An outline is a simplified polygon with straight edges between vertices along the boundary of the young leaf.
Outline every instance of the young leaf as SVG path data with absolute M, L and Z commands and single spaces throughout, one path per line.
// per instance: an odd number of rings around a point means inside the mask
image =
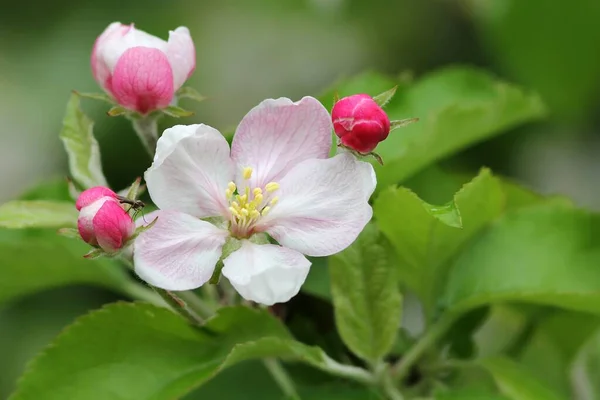
M 577 355 L 570 372 L 570 377 L 573 389 L 579 399 L 595 399 L 600 398 L 600 379 L 598 379 L 600 368 L 600 331 L 596 331 L 592 337 L 584 343 Z
M 106 186 L 107 182 L 102 172 L 99 146 L 93 135 L 93 123 L 83 112 L 80 107 L 80 100 L 78 94 L 72 94 L 67 106 L 66 114 L 63 120 L 63 126 L 59 136 L 63 143 L 69 159 L 69 166 L 70 172 L 74 180 L 84 188 L 87 188 L 99 185 Z
M 357 355 L 367 361 L 375 363 L 388 352 L 394 343 L 400 324 L 402 301 L 398 286 L 397 269 L 392 253 L 381 234 L 374 225 L 369 224 L 358 238 L 349 248 L 330 258 L 329 265 L 333 302 L 335 310 L 335 319 L 340 335 L 348 347 Z
M 113 398 L 143 400 L 148 399 L 157 400 L 179 398 L 210 379 L 222 370 L 242 361 L 256 358 L 281 356 L 324 368 L 335 362 L 324 356 L 321 350 L 296 343 L 281 323 L 265 311 L 239 307 L 223 308 L 201 328 L 188 325 L 186 320 L 166 309 L 142 303 L 116 303 L 82 317 L 67 329 L 41 354 L 31 363 L 10 400 L 38 399 L 53 400 L 73 399 L 102 400 Z
M 499 182 L 487 169 L 483 169 L 473 180 L 456 193 L 452 202 L 442 207 L 434 207 L 424 202 L 415 194 L 404 188 L 391 188 L 381 193 L 374 205 L 374 213 L 379 227 L 393 245 L 399 260 L 397 268 L 404 283 L 420 296 L 428 311 L 433 311 L 437 297 L 446 278 L 448 261 L 464 243 L 470 239 L 481 229 L 500 214 L 503 208 L 504 196 Z
M 7 228 L 50 228 L 73 227 L 77 225 L 78 214 L 73 203 L 65 202 L 38 200 L 15 200 L 0 205 L 0 227 Z
M 551 305 L 567 309 L 584 311 L 600 314 L 600 244 L 597 233 L 600 229 L 600 215 L 577 209 L 561 200 L 554 200 L 509 212 L 495 223 L 460 254 L 455 263 L 445 288 L 445 294 L 441 300 L 442 305 L 451 311 L 460 312 L 485 304 L 512 301 Z
M 526 369 L 510 359 L 501 357 L 481 360 L 480 364 L 490 372 L 501 392 L 512 400 L 566 400 L 549 389 Z

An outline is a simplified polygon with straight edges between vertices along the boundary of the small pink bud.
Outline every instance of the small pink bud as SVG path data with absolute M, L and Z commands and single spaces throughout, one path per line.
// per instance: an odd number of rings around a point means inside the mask
M 83 240 L 92 246 L 99 247 L 107 253 L 113 253 L 122 248 L 126 242 L 135 232 L 135 224 L 130 216 L 121 206 L 114 192 L 107 188 L 99 187 L 94 187 L 83 192 L 79 197 L 75 206 L 80 210 L 78 221 L 78 231 Z
M 373 151 L 378 143 L 386 139 L 390 131 L 390 122 L 388 117 L 381 107 L 374 101 L 372 97 L 366 94 L 359 94 L 346 97 L 335 103 L 332 110 L 332 119 L 335 133 L 340 139 L 343 145 L 362 154 L 367 154 Z
M 108 26 L 95 42 L 91 57 L 92 72 L 98 84 L 123 107 L 143 114 L 166 107 L 170 104 L 176 91 L 183 85 L 195 69 L 195 48 L 188 29 L 182 26 L 169 33 L 169 40 L 166 41 L 142 31 L 135 29 L 134 25 L 126 25 L 116 22 Z

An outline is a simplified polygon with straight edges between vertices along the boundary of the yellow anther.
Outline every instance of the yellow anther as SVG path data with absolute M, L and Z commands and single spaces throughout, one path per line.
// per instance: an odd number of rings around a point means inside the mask
M 257 205 L 263 202 L 263 196 L 261 193 L 257 195 L 256 194 L 253 202 L 256 206 Z
M 231 206 L 236 209 L 236 210 L 240 208 L 240 204 L 239 206 L 238 202 L 234 201 L 232 203 L 231 201 Z
M 260 217 L 260 213 L 256 210 L 252 210 L 250 214 L 250 216 L 252 219 L 256 219 Z
M 270 207 L 268 206 L 266 207 L 262 210 L 261 215 L 263 216 L 267 215 L 270 209 Z
M 253 194 L 255 197 L 259 195 L 263 195 L 261 194 L 263 193 L 261 188 L 256 188 L 253 190 Z
M 269 182 L 271 183 L 267 183 L 265 187 L 266 191 L 270 193 L 276 191 L 280 187 L 278 183 L 274 182 Z
M 246 180 L 250 179 L 252 175 L 253 169 L 250 167 L 245 167 L 243 170 L 243 178 Z
M 248 197 L 245 193 L 244 195 L 238 196 L 238 200 L 240 203 L 240 204 L 244 205 L 247 201 Z
M 226 189 L 225 191 L 226 197 L 228 200 L 231 199 L 231 198 L 233 194 L 231 190 L 230 189 Z
M 231 193 L 235 192 L 236 188 L 236 184 L 233 182 L 229 182 L 228 185 L 228 189 Z
M 277 205 L 278 200 L 279 200 L 278 196 L 276 196 L 272 198 L 270 202 L 270 203 L 273 207 L 276 203 Z
M 249 214 L 249 212 L 247 208 L 243 208 L 242 210 L 241 208 L 241 214 L 245 217 L 247 217 Z
M 230 212 L 235 216 L 239 218 L 240 216 L 241 218 L 241 216 L 237 210 L 233 207 L 229 207 Z

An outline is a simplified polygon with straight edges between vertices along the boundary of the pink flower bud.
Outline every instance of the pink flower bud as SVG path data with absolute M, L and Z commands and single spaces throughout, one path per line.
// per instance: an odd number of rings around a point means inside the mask
M 368 94 L 358 94 L 352 96 L 346 97 L 340 100 L 333 106 L 332 113 L 332 119 L 335 133 L 340 139 L 343 145 L 360 153 L 365 154 L 372 152 L 378 143 L 386 139 L 390 131 L 390 122 L 388 117 L 381 107 Z
M 165 41 L 159 38 L 135 29 L 133 24 L 129 26 L 116 22 L 108 26 L 95 42 L 91 57 L 92 71 L 97 83 L 123 107 L 144 114 L 154 110 L 166 107 L 170 104 L 176 91 L 180 88 L 193 72 L 195 68 L 195 48 L 188 29 L 182 26 L 169 33 L 169 40 Z
M 107 188 L 101 187 L 94 187 L 81 193 L 76 203 L 76 207 L 80 212 L 78 220 L 78 228 L 80 235 L 84 241 L 93 246 L 98 247 L 108 253 L 113 253 L 122 248 L 128 239 L 132 236 L 135 231 L 135 224 L 129 214 L 122 208 L 113 191 Z

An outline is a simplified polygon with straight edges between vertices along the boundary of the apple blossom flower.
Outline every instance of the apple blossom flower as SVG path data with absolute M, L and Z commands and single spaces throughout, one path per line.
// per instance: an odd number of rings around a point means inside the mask
M 105 253 L 115 253 L 125 245 L 128 240 L 135 232 L 136 226 L 130 215 L 124 210 L 118 200 L 116 193 L 106 187 L 98 186 L 83 191 L 79 196 L 76 202 L 76 207 L 80 213 L 78 219 L 78 230 L 81 237 L 85 242 L 95 247 L 100 247 Z
M 124 108 L 144 114 L 154 110 L 167 107 L 171 102 L 175 93 L 195 70 L 195 48 L 188 29 L 184 26 L 169 32 L 169 40 L 165 41 L 135 28 L 133 24 L 126 25 L 116 22 L 109 25 L 95 42 L 91 57 L 92 72 L 98 84 Z
M 362 154 L 368 154 L 374 150 L 378 143 L 386 139 L 390 131 L 390 121 L 386 113 L 376 102 L 372 97 L 366 94 L 358 94 L 343 98 L 334 104 L 332 111 L 332 119 L 335 133 L 340 139 L 343 145 Z
M 353 242 L 373 215 L 368 201 L 376 185 L 373 167 L 347 153 L 328 158 L 332 142 L 330 117 L 326 109 L 313 97 L 305 97 L 296 103 L 286 98 L 265 100 L 249 112 L 238 126 L 230 149 L 226 140 L 217 130 L 204 124 L 187 126 L 179 125 L 166 130 L 159 140 L 152 166 L 145 173 L 147 188 L 154 202 L 161 210 L 150 214 L 147 218 L 158 218 L 154 226 L 137 237 L 134 254 L 135 270 L 140 277 L 154 286 L 173 291 L 194 289 L 209 281 L 218 261 L 224 256 L 222 274 L 245 299 L 268 305 L 286 301 L 297 294 L 307 275 L 311 264 L 305 256 L 327 256 L 343 250 Z M 222 253 L 225 243 L 238 242 L 239 248 L 231 253 Z M 256 239 L 267 234 L 280 244 L 262 244 Z

